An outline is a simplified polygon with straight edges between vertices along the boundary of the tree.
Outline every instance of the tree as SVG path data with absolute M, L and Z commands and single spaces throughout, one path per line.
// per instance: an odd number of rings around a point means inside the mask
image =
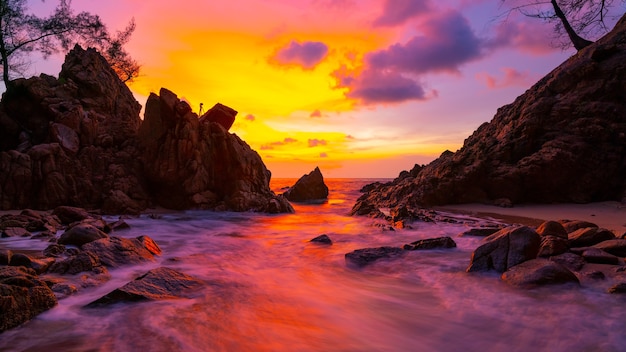
M 520 5 L 514 6 L 506 12 L 517 11 L 526 16 L 542 19 L 548 22 L 555 23 L 555 32 L 558 38 L 562 38 L 566 37 L 568 39 L 561 39 L 560 44 L 564 49 L 572 45 L 576 50 L 580 50 L 592 43 L 590 39 L 594 40 L 608 31 L 607 21 L 616 18 L 613 12 L 620 13 L 624 11 L 613 11 L 617 3 L 625 3 L 626 1 L 622 0 L 552 0 L 548 1 L 540 0 L 531 0 L 531 2 L 525 2 Z M 504 2 L 508 0 L 501 0 Z M 514 1 L 507 1 L 511 3 Z
M 71 0 L 61 0 L 53 13 L 48 17 L 43 18 L 27 13 L 26 0 L 0 0 L 0 61 L 3 67 L 2 78 L 7 88 L 11 85 L 11 73 L 23 74 L 23 69 L 29 65 L 28 55 L 33 52 L 39 52 L 46 58 L 55 53 L 62 51 L 67 51 L 76 43 L 86 46 L 94 47 L 100 51 L 123 81 L 129 81 L 138 75 L 139 66 L 122 47 L 128 41 L 136 26 L 133 19 L 126 29 L 113 36 L 109 33 L 99 16 L 84 12 L 75 15 L 71 8 Z

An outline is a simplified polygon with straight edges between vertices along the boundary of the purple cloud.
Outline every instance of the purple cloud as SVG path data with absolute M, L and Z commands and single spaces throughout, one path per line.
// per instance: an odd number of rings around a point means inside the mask
M 528 72 L 521 72 L 512 68 L 505 68 L 501 69 L 504 74 L 502 78 L 497 78 L 487 73 L 480 73 L 476 75 L 477 79 L 484 82 L 488 88 L 493 89 L 504 88 L 514 86 L 526 87 L 533 83 L 534 79 L 533 79 Z
M 327 145 L 327 141 L 323 139 L 309 139 L 308 142 L 308 146 L 311 147 L 316 147 L 322 145 Z
M 295 65 L 300 66 L 306 69 L 312 69 L 324 59 L 328 52 L 328 46 L 322 42 L 317 42 L 309 41 L 301 43 L 292 40 L 288 45 L 278 50 L 271 59 L 271 61 L 281 65 Z
M 394 26 L 403 24 L 408 20 L 417 16 L 428 12 L 431 8 L 428 0 L 386 0 L 384 6 L 382 15 L 373 22 L 374 26 Z
M 423 87 L 417 81 L 405 77 L 399 73 L 391 71 L 367 70 L 357 76 L 352 77 L 348 79 L 343 79 L 344 82 L 348 81 L 350 90 L 345 96 L 360 100 L 366 104 L 389 103 L 396 103 L 408 100 L 423 100 L 428 97 Z
M 395 44 L 386 49 L 367 55 L 366 60 L 370 67 L 378 69 L 394 69 L 400 71 L 420 74 L 440 71 L 457 72 L 460 65 L 482 57 L 482 51 L 483 41 L 475 36 L 466 18 L 456 11 L 450 11 L 441 15 L 428 19 L 421 28 L 423 34 L 414 37 L 405 44 Z

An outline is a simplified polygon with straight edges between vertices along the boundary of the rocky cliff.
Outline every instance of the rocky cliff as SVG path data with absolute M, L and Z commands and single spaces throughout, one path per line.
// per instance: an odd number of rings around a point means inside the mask
M 352 212 L 364 214 L 378 207 L 437 205 L 470 202 L 492 202 L 501 198 L 506 203 L 588 202 L 606 200 L 620 200 L 626 195 L 626 16 L 621 19 L 613 30 L 599 41 L 579 52 L 547 75 L 512 103 L 500 108 L 491 122 L 482 124 L 464 143 L 463 147 L 455 153 L 446 151 L 438 159 L 423 167 L 416 165 L 411 172 L 404 172 L 391 183 L 371 185 L 368 191 L 358 200 Z
M 137 213 L 149 206 L 161 206 L 169 208 L 198 208 L 222 210 L 283 212 L 292 210 L 287 201 L 273 194 L 269 188 L 270 174 L 256 152 L 235 135 L 227 131 L 237 114 L 234 110 L 219 104 L 200 119 L 171 92 L 162 89 L 161 96 L 152 95 L 148 101 L 144 122 L 139 117 L 141 107 L 125 84 L 119 80 L 104 58 L 92 49 L 84 50 L 77 46 L 68 53 L 58 79 L 47 75 L 14 81 L 3 95 L 0 107 L 0 209 L 36 208 L 49 210 L 63 204 L 93 209 L 101 208 L 105 213 Z

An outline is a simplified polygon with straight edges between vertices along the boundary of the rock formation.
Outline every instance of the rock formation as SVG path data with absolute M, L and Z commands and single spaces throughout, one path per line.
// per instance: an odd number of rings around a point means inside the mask
M 475 202 L 492 202 L 502 198 L 511 203 L 585 202 L 626 199 L 626 43 L 626 15 L 609 34 L 571 57 L 510 104 L 500 108 L 491 122 L 482 124 L 464 143 L 463 147 L 455 153 L 446 151 L 436 160 L 422 168 L 418 166 L 409 172 L 404 172 L 391 183 L 375 185 L 357 201 L 355 208 L 364 209 L 395 206 L 402 203 L 412 206 L 420 206 Z
M 324 182 L 323 176 L 318 166 L 313 171 L 308 174 L 303 176 L 297 181 L 295 185 L 291 187 L 282 195 L 290 201 L 299 202 L 318 201 L 327 199 L 329 193 L 328 188 Z
M 63 205 L 102 210 L 106 213 L 137 213 L 151 205 L 173 208 L 201 208 L 218 210 L 288 212 L 293 210 L 286 200 L 273 194 L 269 187 L 270 174 L 257 153 L 228 129 L 234 121 L 236 111 L 219 103 L 199 119 L 187 104 L 179 100 L 175 94 L 163 89 L 160 96 L 152 94 L 147 104 L 144 122 L 138 117 L 141 107 L 125 84 L 119 80 L 104 58 L 93 49 L 84 50 L 77 46 L 67 55 L 58 79 L 47 75 L 14 81 L 3 96 L 0 111 L 0 209 L 17 209 L 21 208 L 50 209 Z

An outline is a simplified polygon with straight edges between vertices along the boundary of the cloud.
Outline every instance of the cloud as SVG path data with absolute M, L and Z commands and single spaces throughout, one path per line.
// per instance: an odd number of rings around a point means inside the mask
M 323 139 L 309 139 L 308 142 L 308 146 L 311 147 L 315 147 L 325 145 L 327 145 L 327 141 Z
M 318 155 L 322 158 L 327 158 L 328 156 L 328 154 L 324 152 L 323 152 Z
M 309 41 L 301 43 L 292 40 L 288 45 L 277 50 L 275 54 L 271 57 L 270 62 L 282 65 L 295 65 L 300 66 L 306 69 L 312 69 L 324 59 L 328 52 L 328 46 L 322 42 Z
M 386 0 L 384 5 L 383 12 L 374 22 L 374 26 L 395 26 L 403 24 L 408 20 L 422 14 L 428 13 L 431 9 L 430 2 L 427 0 Z
M 516 70 L 512 68 L 504 68 L 500 70 L 504 73 L 503 77 L 499 78 L 493 76 L 486 73 L 480 73 L 476 75 L 476 78 L 484 83 L 488 88 L 492 89 L 496 89 L 509 87 L 514 86 L 528 87 L 534 80 L 528 72 L 521 72 Z
M 260 150 L 271 150 L 276 148 L 277 147 L 283 146 L 297 142 L 297 140 L 293 138 L 288 137 L 283 140 L 284 141 L 280 141 L 272 142 L 267 144 L 261 145 Z
M 318 109 L 314 111 L 310 114 L 311 119 L 312 118 L 318 118 L 322 117 L 322 114 L 320 110 Z
M 439 14 L 434 14 L 423 20 L 419 27 L 421 33 L 413 37 L 405 43 L 399 43 L 392 45 L 385 49 L 370 53 L 365 56 L 363 68 L 358 72 L 349 70 L 346 66 L 342 66 L 331 74 L 336 80 L 338 88 L 349 88 L 345 96 L 359 100 L 362 104 L 399 103 L 411 100 L 424 100 L 438 96 L 438 92 L 434 90 L 427 92 L 420 80 L 421 75 L 441 72 L 458 73 L 461 65 L 483 58 L 485 41 L 475 35 L 466 18 L 456 11 L 447 11 Z
M 250 114 L 246 115 L 245 119 L 252 122 L 252 121 L 256 121 L 254 120 L 256 119 L 254 115 Z
M 551 53 L 558 50 L 552 43 L 553 33 L 546 34 L 546 26 L 540 25 L 536 23 L 531 23 L 524 21 L 503 21 L 493 28 L 494 37 L 486 41 L 486 47 L 490 49 L 496 49 L 504 47 L 510 47 L 524 51 L 536 55 L 542 55 Z

